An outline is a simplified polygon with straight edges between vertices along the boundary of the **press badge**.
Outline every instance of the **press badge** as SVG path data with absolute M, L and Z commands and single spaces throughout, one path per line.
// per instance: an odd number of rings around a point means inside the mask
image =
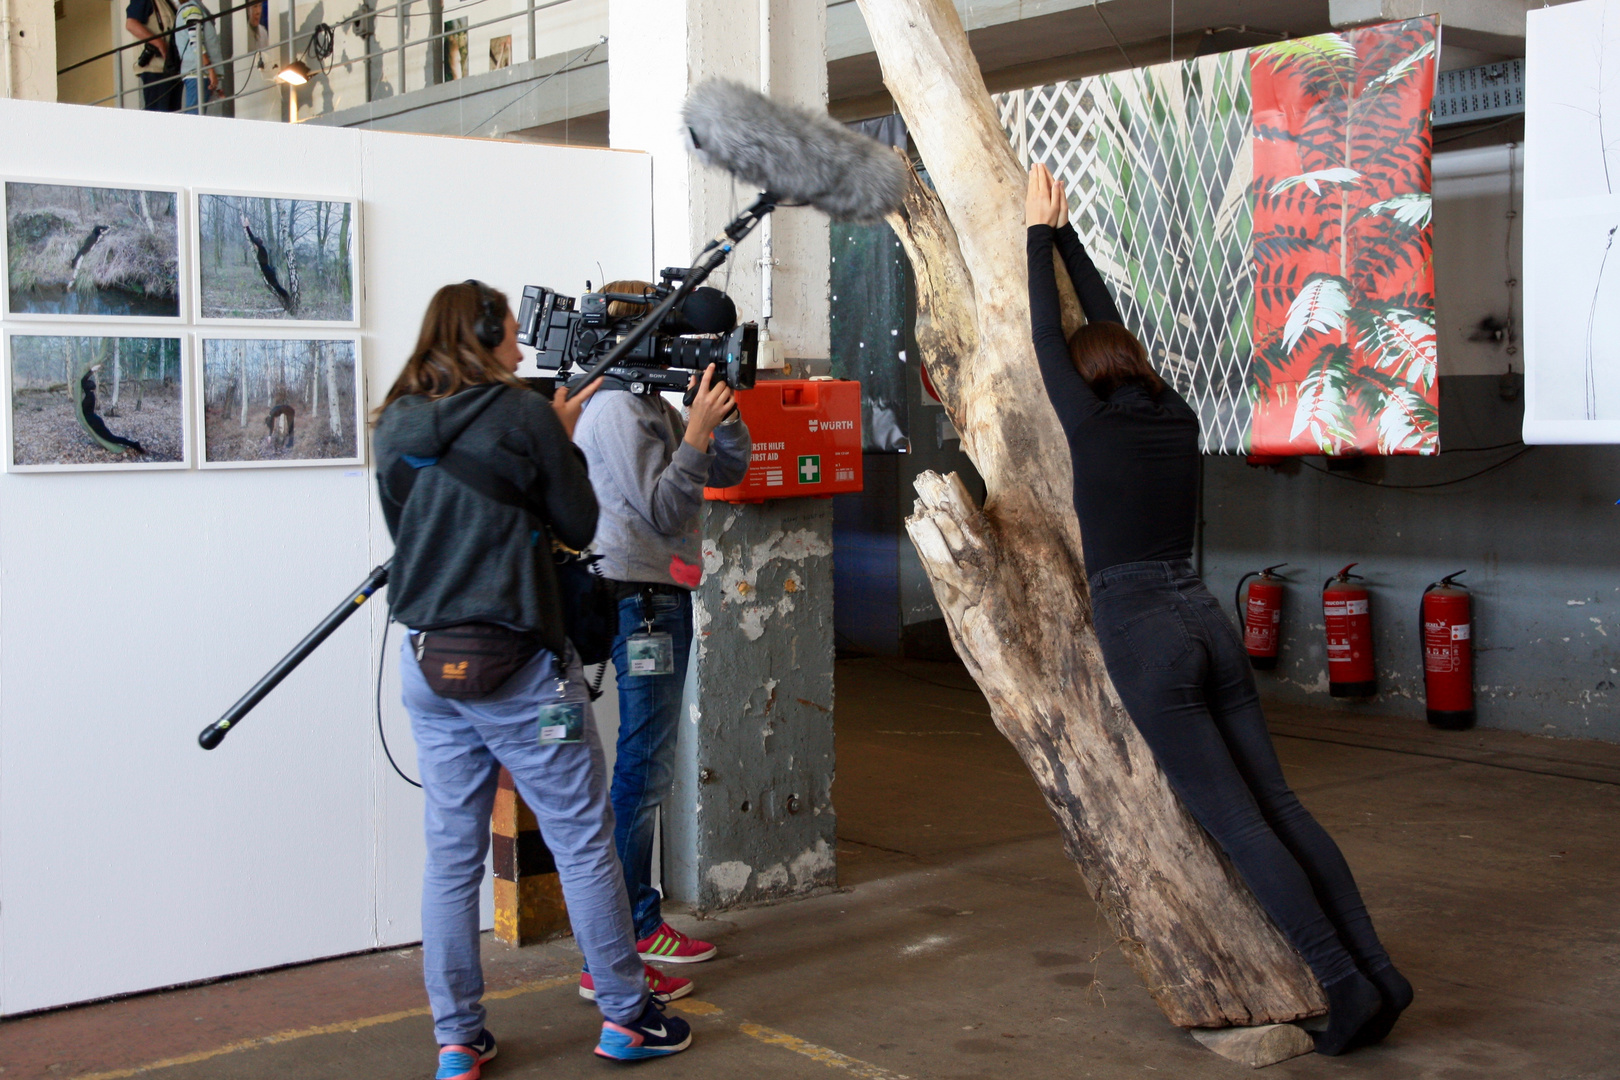
M 538 722 L 538 743 L 543 746 L 556 744 L 577 743 L 582 741 L 585 716 L 585 706 L 583 702 L 558 702 L 540 707 Z
M 674 672 L 672 635 L 664 632 L 651 633 L 643 632 L 629 637 L 627 641 L 627 653 L 630 676 L 653 676 L 668 675 Z

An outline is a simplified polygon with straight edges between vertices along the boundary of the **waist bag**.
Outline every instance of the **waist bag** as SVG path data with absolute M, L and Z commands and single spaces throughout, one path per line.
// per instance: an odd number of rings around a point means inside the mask
M 423 675 L 433 692 L 445 698 L 464 699 L 483 697 L 496 691 L 518 670 L 531 661 L 541 648 L 535 635 L 493 624 L 469 623 L 415 634 L 413 641 L 414 652 Z
M 573 552 L 552 542 L 549 530 L 520 489 L 505 479 L 491 475 L 479 463 L 456 451 L 453 440 L 437 459 L 413 462 L 402 458 L 391 467 L 387 482 L 391 494 L 402 509 L 410 494 L 420 468 L 436 466 L 467 487 L 492 500 L 519 509 L 540 521 L 542 532 L 553 554 L 554 576 L 563 613 L 565 633 L 585 666 L 604 664 L 610 657 L 618 627 L 617 600 L 612 584 L 595 572 L 599 556 Z M 492 641 L 496 633 L 515 636 L 510 646 L 514 652 L 531 644 L 524 658 L 506 672 L 507 678 L 539 649 L 536 637 L 489 624 L 465 624 L 456 630 L 477 626 L 487 641 Z M 468 696 L 441 692 L 418 648 L 418 659 L 430 684 L 445 697 Z M 439 638 L 449 632 L 448 628 L 432 632 Z M 493 692 L 501 683 L 497 683 L 482 693 Z M 471 670 L 472 655 L 454 660 L 467 659 Z

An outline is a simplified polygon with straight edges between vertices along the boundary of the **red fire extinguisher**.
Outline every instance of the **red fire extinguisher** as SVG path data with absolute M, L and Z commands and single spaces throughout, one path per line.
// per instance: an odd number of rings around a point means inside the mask
M 1363 585 L 1352 583 L 1364 579 L 1348 572 L 1358 563 L 1351 563 L 1324 583 L 1322 598 L 1326 629 L 1330 695 L 1337 697 L 1367 697 L 1376 693 L 1376 678 L 1373 656 L 1369 593 Z
M 1464 730 L 1474 726 L 1475 716 L 1472 683 L 1472 646 L 1471 601 L 1466 587 L 1453 581 L 1465 571 L 1458 571 L 1425 588 L 1420 604 L 1420 632 L 1423 648 L 1428 722 L 1435 727 L 1450 730 Z
M 1277 666 L 1284 587 L 1283 579 L 1272 572 L 1288 564 L 1269 566 L 1261 571 L 1247 573 L 1238 581 L 1234 602 L 1244 630 L 1244 645 L 1253 669 L 1270 670 Z M 1251 578 L 1256 579 L 1250 584 L 1246 605 L 1243 596 L 1243 587 Z

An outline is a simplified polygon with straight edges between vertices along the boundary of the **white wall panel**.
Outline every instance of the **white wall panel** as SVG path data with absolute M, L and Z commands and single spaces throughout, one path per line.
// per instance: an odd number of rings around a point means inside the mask
M 198 750 L 194 737 L 390 552 L 369 468 L 0 475 L 0 1012 L 5 1014 L 418 939 L 420 795 L 392 775 L 377 743 L 371 708 L 381 604 L 341 628 L 214 753 Z M 362 343 L 369 401 L 379 403 L 413 343 L 425 304 L 438 285 L 476 275 L 515 297 L 526 282 L 575 291 L 603 265 L 641 272 L 651 267 L 650 166 L 643 155 L 0 100 L 0 175 L 361 198 L 363 245 Z M 383 702 L 396 756 L 414 776 L 414 752 L 390 670 Z
M 1620 443 L 1620 204 L 1620 5 L 1610 0 L 1583 0 L 1529 12 L 1526 62 L 1525 279 L 1525 442 L 1530 443 Z

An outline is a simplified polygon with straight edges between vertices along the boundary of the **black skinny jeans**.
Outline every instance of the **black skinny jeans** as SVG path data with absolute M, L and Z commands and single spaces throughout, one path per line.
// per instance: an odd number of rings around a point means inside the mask
M 1391 963 L 1377 937 L 1350 870 L 1337 845 L 1299 801 L 1286 782 L 1268 732 L 1248 659 L 1238 633 L 1187 560 L 1120 563 L 1090 576 L 1096 627 L 1107 668 L 1127 711 L 1186 807 L 1227 854 L 1258 900 L 1324 985 L 1361 970 L 1373 972 Z

